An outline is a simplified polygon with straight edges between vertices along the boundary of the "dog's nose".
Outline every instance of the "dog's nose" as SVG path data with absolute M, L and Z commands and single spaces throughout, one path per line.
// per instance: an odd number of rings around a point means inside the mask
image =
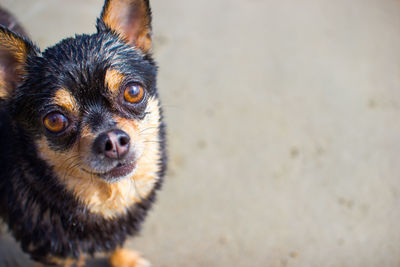
M 95 140 L 93 144 L 93 151 L 98 154 L 103 154 L 107 157 L 111 159 L 120 159 L 124 158 L 127 154 L 129 150 L 130 144 L 130 138 L 128 134 L 121 130 L 110 130 L 112 131 L 105 132 L 99 135 Z

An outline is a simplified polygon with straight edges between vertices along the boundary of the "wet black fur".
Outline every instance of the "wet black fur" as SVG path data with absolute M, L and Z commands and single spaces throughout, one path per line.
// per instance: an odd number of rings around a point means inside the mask
M 160 180 L 150 195 L 140 203 L 133 205 L 126 214 L 113 219 L 104 219 L 101 215 L 93 214 L 69 192 L 64 188 L 47 163 L 38 157 L 34 141 L 43 136 L 49 140 L 53 149 L 65 151 L 75 142 L 80 132 L 82 121 L 70 117 L 72 125 L 63 136 L 56 136 L 46 131 L 42 125 L 43 115 L 59 108 L 49 104 L 49 97 L 53 96 L 56 89 L 61 87 L 68 88 L 79 102 L 80 112 L 86 114 L 83 119 L 95 132 L 112 127 L 111 114 L 117 114 L 122 117 L 140 120 L 146 116 L 144 110 L 146 103 L 129 107 L 120 104 L 118 99 L 111 99 L 104 87 L 105 71 L 112 66 L 128 77 L 125 83 L 138 82 L 144 86 L 148 95 L 157 97 L 156 82 L 157 68 L 150 54 L 145 54 L 124 43 L 116 33 L 106 28 L 103 22 L 98 20 L 98 33 L 91 35 L 78 35 L 74 38 L 66 39 L 42 53 L 32 44 L 27 66 L 27 76 L 9 100 L 0 102 L 0 208 L 0 214 L 14 236 L 20 243 L 24 251 L 30 254 L 33 259 L 46 263 L 50 257 L 77 258 L 81 252 L 90 254 L 103 251 L 111 251 L 122 245 L 128 236 L 134 235 L 140 230 L 140 226 L 155 197 L 156 190 L 160 188 L 166 167 L 165 136 L 164 123 L 160 121 L 160 134 L 162 160 L 159 173 Z M 1 27 L 2 32 L 8 30 Z

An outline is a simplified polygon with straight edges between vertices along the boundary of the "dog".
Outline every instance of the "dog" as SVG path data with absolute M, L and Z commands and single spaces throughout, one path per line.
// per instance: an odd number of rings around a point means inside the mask
M 98 253 L 109 253 L 111 265 L 137 267 L 150 265 L 138 253 L 122 248 L 126 239 L 138 233 L 148 211 L 155 199 L 156 192 L 161 186 L 166 169 L 167 160 L 165 134 L 165 126 L 156 84 L 157 66 L 152 56 L 152 17 L 149 0 L 106 0 L 96 25 L 97 32 L 90 35 L 84 34 L 62 40 L 57 44 L 42 51 L 29 39 L 14 17 L 5 11 L 0 13 L 0 216 L 22 248 L 35 261 L 42 264 L 73 265 L 83 266 L 85 259 Z

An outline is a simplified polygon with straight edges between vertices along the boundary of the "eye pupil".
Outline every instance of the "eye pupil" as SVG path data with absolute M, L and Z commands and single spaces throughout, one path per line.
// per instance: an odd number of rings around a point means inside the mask
M 50 115 L 49 121 L 50 119 L 50 124 L 54 125 L 58 123 L 59 123 L 60 119 L 60 117 L 58 116 L 53 116 L 55 115 L 51 116 Z
M 136 86 L 131 86 L 129 92 L 130 95 L 133 96 L 137 96 L 140 92 L 139 88 Z

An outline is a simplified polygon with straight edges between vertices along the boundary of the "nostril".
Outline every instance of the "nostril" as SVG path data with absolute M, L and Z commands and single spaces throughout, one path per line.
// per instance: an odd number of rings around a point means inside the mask
M 107 140 L 105 144 L 105 151 L 111 151 L 113 149 L 113 145 L 111 140 Z
M 119 138 L 119 145 L 122 146 L 126 146 L 129 142 L 129 137 L 125 136 L 123 136 Z

